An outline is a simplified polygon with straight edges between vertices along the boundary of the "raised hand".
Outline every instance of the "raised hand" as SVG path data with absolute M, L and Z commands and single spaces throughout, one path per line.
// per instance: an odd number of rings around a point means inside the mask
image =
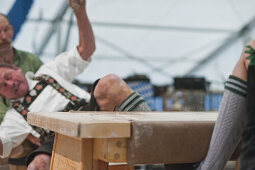
M 85 4 L 86 4 L 85 0 L 68 0 L 69 5 L 74 11 L 79 10 L 85 8 Z

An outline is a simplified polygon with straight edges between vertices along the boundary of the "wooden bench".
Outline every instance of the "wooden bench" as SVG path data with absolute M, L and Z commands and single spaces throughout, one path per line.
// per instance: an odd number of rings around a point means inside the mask
M 165 164 L 188 163 L 199 162 L 205 157 L 208 149 L 212 131 L 218 114 L 217 112 L 122 112 L 50 112 L 42 112 L 38 113 L 28 113 L 28 123 L 37 126 L 56 132 L 51 164 L 51 170 L 73 170 L 118 169 L 121 167 L 124 169 L 133 169 L 133 165 L 138 164 Z M 120 163 L 121 165 L 112 166 L 109 169 L 109 163 Z

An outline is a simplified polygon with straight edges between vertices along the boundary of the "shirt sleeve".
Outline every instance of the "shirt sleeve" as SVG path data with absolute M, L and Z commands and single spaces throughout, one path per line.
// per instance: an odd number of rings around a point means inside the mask
M 0 156 L 0 157 L 4 158 L 9 156 L 13 148 L 21 144 L 26 138 L 29 133 L 30 133 L 36 137 L 37 137 L 41 136 L 35 131 L 32 128 L 25 120 L 22 116 L 13 109 L 11 109 L 7 111 L 3 121 L 1 125 L 0 126 L 0 139 L 2 140 L 3 146 L 3 155 Z
M 59 55 L 52 61 L 45 64 L 40 68 L 38 72 L 46 73 L 46 70 L 50 70 L 51 73 L 52 71 L 56 74 L 59 75 L 66 80 L 70 82 L 74 80 L 77 75 L 83 72 L 83 71 L 88 65 L 90 61 L 91 60 L 87 61 L 83 59 L 82 58 L 77 50 L 77 48 L 76 47 L 71 50 L 67 52 L 62 53 Z M 39 71 L 42 70 L 43 68 L 43 71 Z

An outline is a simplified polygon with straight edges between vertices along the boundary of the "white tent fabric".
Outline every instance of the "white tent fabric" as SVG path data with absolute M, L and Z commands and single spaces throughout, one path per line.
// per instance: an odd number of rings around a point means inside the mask
M 254 11 L 255 1 L 251 0 L 183 0 L 181 1 L 175 0 L 87 0 L 87 6 L 88 12 L 95 34 L 97 49 L 93 56 L 91 64 L 78 78 L 81 82 L 92 82 L 98 78 L 110 73 L 114 73 L 123 78 L 135 74 L 144 74 L 148 76 L 153 84 L 162 85 L 173 83 L 173 77 L 189 75 L 196 76 L 203 76 L 212 83 L 211 89 L 223 89 L 224 82 L 232 70 L 241 53 L 245 43 L 254 37 L 255 9 Z M 29 51 L 33 53 L 40 54 L 41 59 L 45 61 L 53 59 L 58 53 L 64 49 L 64 45 L 67 39 L 66 49 L 70 49 L 78 42 L 77 29 L 74 20 L 70 32 L 68 32 L 68 26 L 70 23 L 70 17 L 74 18 L 70 9 L 65 12 L 62 18 L 60 17 L 59 26 L 57 19 L 54 23 L 50 22 L 61 12 L 68 2 L 64 0 L 35 0 L 27 20 L 14 43 L 15 48 Z M 7 13 L 11 6 L 14 0 L 1 0 L 0 12 Z M 48 32 L 53 26 L 56 30 L 50 38 Z M 45 41 L 47 45 L 43 48 L 44 39 L 50 41 Z

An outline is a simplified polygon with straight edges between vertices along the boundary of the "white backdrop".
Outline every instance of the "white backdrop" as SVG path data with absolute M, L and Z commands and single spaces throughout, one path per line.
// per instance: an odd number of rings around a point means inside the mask
M 211 88 L 216 89 L 223 89 L 223 83 L 231 72 L 236 62 L 240 55 L 246 40 L 254 38 L 254 26 L 250 25 L 250 32 L 247 32 L 248 37 L 239 37 L 227 42 L 226 39 L 239 31 L 246 24 L 250 23 L 255 18 L 255 1 L 250 0 L 153 0 L 88 0 L 87 5 L 88 12 L 95 34 L 97 48 L 90 66 L 78 77 L 81 82 L 91 82 L 104 75 L 110 73 L 115 73 L 124 78 L 124 77 L 135 74 L 146 74 L 151 80 L 153 84 L 161 85 L 166 84 L 171 84 L 173 76 L 182 76 L 187 74 L 195 66 L 200 65 L 196 71 L 192 72 L 192 75 L 199 76 L 205 76 L 207 80 L 212 82 Z M 14 43 L 15 48 L 29 51 L 37 54 L 42 44 L 43 39 L 47 37 L 47 32 L 53 24 L 49 20 L 53 20 L 66 3 L 66 0 L 35 0 L 27 20 Z M 69 8 L 61 20 L 60 25 L 49 40 L 45 48 L 40 56 L 43 61 L 52 60 L 59 52 L 59 48 L 64 44 L 67 32 L 68 24 L 71 13 Z M 68 42 L 67 49 L 71 48 L 77 44 L 77 29 L 74 21 Z M 14 0 L 1 0 L 0 11 L 6 13 L 8 12 Z M 198 63 L 212 54 L 216 49 L 219 53 L 211 55 L 211 60 L 202 64 Z M 219 50 L 219 49 L 226 42 L 227 46 Z

